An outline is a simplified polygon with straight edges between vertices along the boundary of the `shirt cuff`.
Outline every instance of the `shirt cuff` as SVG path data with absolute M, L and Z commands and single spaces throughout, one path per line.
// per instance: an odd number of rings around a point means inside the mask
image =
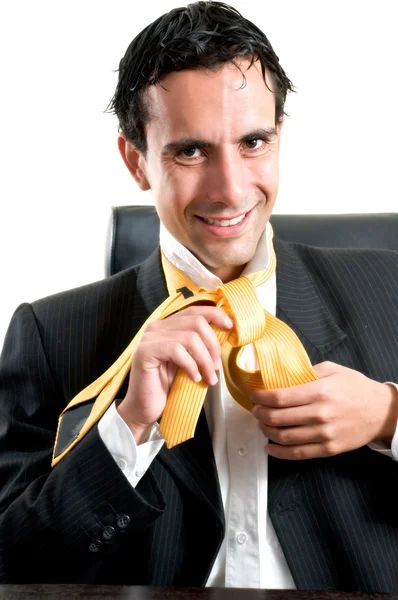
M 164 442 L 163 437 L 159 431 L 158 424 L 154 424 L 146 442 L 137 446 L 136 442 L 132 433 L 128 426 L 117 411 L 115 401 L 109 408 L 98 422 L 98 432 L 105 446 L 112 456 L 116 463 L 133 487 L 136 487 L 139 482 L 160 450 Z
M 392 458 L 393 460 L 398 461 L 398 418 L 397 420 L 397 424 L 393 438 L 391 444 L 391 449 L 382 444 L 373 442 L 368 444 L 369 448 L 378 452 L 386 455 Z M 391 382 L 383 382 L 386 384 L 394 386 L 398 391 L 398 384 Z

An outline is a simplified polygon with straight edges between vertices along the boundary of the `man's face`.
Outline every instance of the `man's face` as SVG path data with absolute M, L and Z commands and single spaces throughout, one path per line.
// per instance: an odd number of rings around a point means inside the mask
M 281 125 L 275 126 L 275 95 L 266 87 L 258 61 L 248 70 L 249 62 L 243 59 L 240 65 L 246 79 L 245 85 L 240 70 L 228 62 L 217 71 L 191 70 L 170 73 L 162 79 L 162 85 L 151 86 L 147 91 L 151 117 L 146 129 L 148 155 L 139 157 L 139 165 L 152 192 L 160 219 L 171 234 L 193 253 L 200 261 L 223 280 L 227 281 L 239 275 L 244 265 L 251 259 L 270 216 L 277 196 L 280 132 Z

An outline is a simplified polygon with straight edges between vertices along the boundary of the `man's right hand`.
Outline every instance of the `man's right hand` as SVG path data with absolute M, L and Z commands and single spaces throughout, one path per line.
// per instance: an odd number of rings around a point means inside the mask
M 184 369 L 189 378 L 197 382 L 202 379 L 209 385 L 215 385 L 218 380 L 216 372 L 221 366 L 221 349 L 217 336 L 209 324 L 213 324 L 221 329 L 230 330 L 234 324 L 222 309 L 212 306 L 192 306 L 163 320 L 154 322 L 147 325 L 133 356 L 128 389 L 126 396 L 117 407 L 118 412 L 131 429 L 137 444 L 144 442 L 152 426 L 162 415 L 170 389 L 179 368 Z

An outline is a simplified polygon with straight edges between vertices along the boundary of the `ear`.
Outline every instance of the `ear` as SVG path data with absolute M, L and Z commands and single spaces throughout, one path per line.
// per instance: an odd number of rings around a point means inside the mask
M 143 154 L 123 135 L 119 135 L 118 140 L 118 148 L 125 164 L 141 190 L 146 191 L 151 187 L 146 175 L 146 163 Z

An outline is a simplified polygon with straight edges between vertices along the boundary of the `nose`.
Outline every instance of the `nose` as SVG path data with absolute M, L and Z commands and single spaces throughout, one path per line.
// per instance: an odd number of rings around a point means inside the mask
M 245 201 L 248 196 L 249 176 L 249 172 L 244 160 L 239 154 L 236 148 L 227 148 L 219 152 L 210 162 L 206 177 L 206 181 L 205 186 L 207 199 L 213 204 L 218 204 L 219 207 L 244 208 Z

